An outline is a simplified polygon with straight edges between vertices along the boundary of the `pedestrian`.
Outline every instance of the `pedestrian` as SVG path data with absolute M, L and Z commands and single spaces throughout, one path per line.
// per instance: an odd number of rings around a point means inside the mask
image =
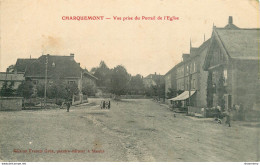
M 217 115 L 216 116 L 217 123 L 221 124 L 222 122 L 221 118 L 220 120 L 221 116 L 221 108 L 222 107 L 218 106 L 216 108 Z
M 108 105 L 108 109 L 110 109 L 111 104 L 109 100 Z
M 100 108 L 103 109 L 103 101 L 101 99 Z
M 107 108 L 108 110 L 108 104 L 109 104 L 107 100 L 105 103 L 106 110 Z
M 226 114 L 226 124 L 230 125 L 228 126 L 231 127 L 231 120 L 230 113 L 230 109 L 229 109 Z
M 103 101 L 103 109 L 105 109 L 105 105 L 106 105 L 105 101 Z
M 67 112 L 69 112 L 71 102 L 70 104 L 70 101 L 67 101 L 66 106 L 67 104 Z

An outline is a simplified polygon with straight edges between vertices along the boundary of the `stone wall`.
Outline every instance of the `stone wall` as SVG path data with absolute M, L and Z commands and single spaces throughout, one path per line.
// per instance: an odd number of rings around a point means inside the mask
M 22 99 L 24 98 L 20 97 L 1 97 L 0 100 L 0 111 L 16 110 L 22 110 Z

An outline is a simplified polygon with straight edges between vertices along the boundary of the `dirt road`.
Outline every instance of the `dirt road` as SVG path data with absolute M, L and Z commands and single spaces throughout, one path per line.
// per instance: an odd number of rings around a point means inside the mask
M 260 135 L 260 123 L 233 122 L 231 128 L 223 124 L 218 124 L 211 119 L 200 119 L 179 114 L 174 117 L 174 113 L 164 106 L 150 100 L 123 100 L 119 102 L 112 101 L 110 110 L 101 110 L 99 106 L 100 99 L 90 99 L 91 104 L 74 107 L 73 106 L 68 114 L 65 109 L 33 111 L 5 112 L 0 112 L 0 159 L 3 161 L 176 161 L 260 161 Z

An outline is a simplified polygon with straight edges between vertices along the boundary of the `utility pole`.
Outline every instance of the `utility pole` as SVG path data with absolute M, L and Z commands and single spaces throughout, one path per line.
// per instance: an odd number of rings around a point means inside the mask
M 44 97 L 44 107 L 46 110 L 46 100 L 47 86 L 47 71 L 48 61 L 48 57 L 46 54 L 46 58 L 45 69 L 45 84 Z
M 189 80 L 188 78 L 189 82 L 189 107 L 191 104 L 190 105 L 191 101 L 191 97 L 190 99 L 191 95 L 191 77 L 192 77 L 190 72 L 190 68 L 191 66 L 192 65 L 188 64 L 189 70 Z

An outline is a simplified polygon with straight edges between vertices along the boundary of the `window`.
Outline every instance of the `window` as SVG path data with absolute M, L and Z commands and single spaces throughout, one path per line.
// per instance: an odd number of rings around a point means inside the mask
M 192 88 L 195 89 L 196 87 L 196 82 L 194 78 L 192 81 Z
M 68 84 L 75 84 L 77 82 L 73 81 L 68 81 Z
M 224 85 L 227 85 L 227 70 L 226 67 L 223 71 Z
M 33 80 L 33 84 L 36 85 L 38 84 L 38 80 Z

